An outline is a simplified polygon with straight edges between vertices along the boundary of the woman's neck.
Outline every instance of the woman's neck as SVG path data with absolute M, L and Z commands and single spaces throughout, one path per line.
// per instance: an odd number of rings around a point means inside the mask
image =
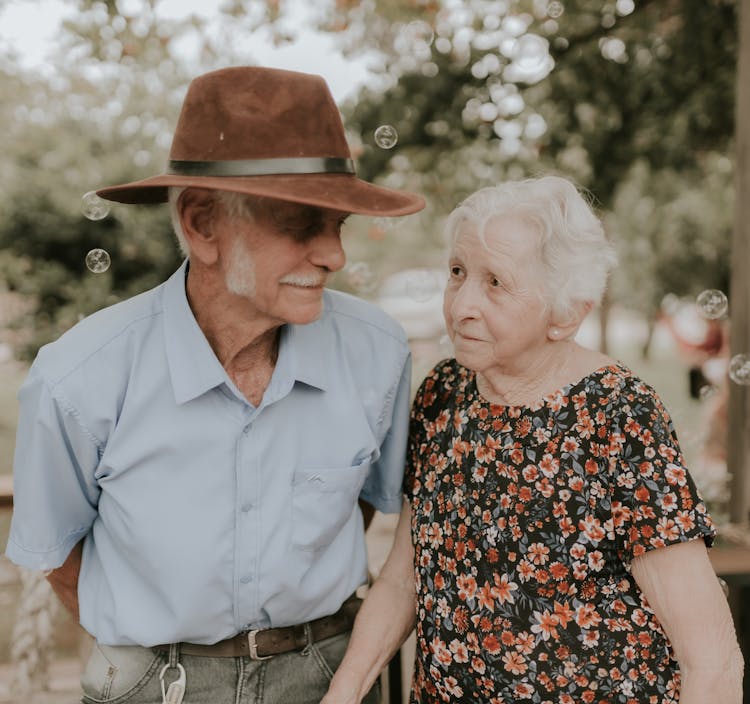
M 594 371 L 615 361 L 602 353 L 582 347 L 572 340 L 549 343 L 534 359 L 524 361 L 524 365 L 513 368 L 493 367 L 477 372 L 476 382 L 479 392 L 487 401 L 501 405 L 512 405 L 517 406 L 530 405 L 565 386 L 575 382 Z

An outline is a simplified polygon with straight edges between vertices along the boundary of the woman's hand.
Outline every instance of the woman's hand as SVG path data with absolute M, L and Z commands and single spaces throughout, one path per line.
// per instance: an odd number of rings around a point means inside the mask
M 329 689 L 321 704 L 359 704 L 373 685 L 384 668 L 414 628 L 415 614 L 414 554 L 410 531 L 410 506 L 405 500 L 396 530 L 393 546 L 380 574 L 370 589 L 357 615 L 347 651 L 331 682 Z

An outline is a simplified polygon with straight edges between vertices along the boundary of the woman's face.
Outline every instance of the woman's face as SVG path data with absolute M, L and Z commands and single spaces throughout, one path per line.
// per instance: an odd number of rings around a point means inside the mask
M 484 244 L 480 238 L 476 225 L 465 223 L 460 230 L 452 248 L 449 262 L 450 274 L 444 297 L 443 310 L 448 333 L 453 343 L 457 361 L 475 371 L 484 372 L 496 367 L 508 373 L 521 369 L 546 347 L 551 314 L 542 297 L 544 286 L 544 272 L 539 252 L 540 236 L 536 229 L 518 214 L 496 216 L 487 223 Z

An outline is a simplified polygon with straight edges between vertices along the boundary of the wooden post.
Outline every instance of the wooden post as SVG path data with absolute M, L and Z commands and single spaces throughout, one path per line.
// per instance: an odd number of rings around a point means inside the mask
M 750 0 L 738 0 L 738 52 L 736 86 L 735 130 L 736 142 L 735 214 L 731 254 L 730 313 L 730 354 L 750 353 Z M 750 388 L 729 381 L 730 388 L 728 413 L 727 464 L 731 475 L 729 511 L 731 522 L 747 525 L 748 516 L 750 477 Z

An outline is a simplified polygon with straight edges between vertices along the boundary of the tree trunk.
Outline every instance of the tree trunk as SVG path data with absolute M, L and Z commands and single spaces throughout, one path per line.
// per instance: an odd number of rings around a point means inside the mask
M 649 315 L 646 320 L 647 326 L 647 330 L 646 337 L 641 348 L 641 358 L 644 360 L 648 360 L 650 356 L 651 345 L 656 327 L 656 319 L 654 315 Z
M 739 46 L 736 85 L 735 131 L 736 137 L 735 216 L 731 255 L 730 315 L 730 356 L 750 352 L 750 278 L 748 274 L 750 270 L 750 0 L 741 0 L 738 4 L 739 20 Z M 748 520 L 748 487 L 750 483 L 750 387 L 729 381 L 729 415 L 727 446 L 727 456 L 728 470 L 731 475 L 729 516 L 733 522 L 746 524 Z
M 599 317 L 598 315 L 600 336 L 599 350 L 604 354 L 608 354 L 608 345 L 607 332 L 611 307 L 611 300 L 608 291 L 605 291 L 599 310 Z

